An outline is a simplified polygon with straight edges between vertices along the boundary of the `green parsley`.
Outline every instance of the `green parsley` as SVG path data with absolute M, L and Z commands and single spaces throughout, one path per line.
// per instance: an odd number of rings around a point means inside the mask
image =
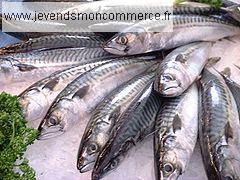
M 0 96 L 0 179 L 9 180 L 35 180 L 35 172 L 28 164 L 28 160 L 22 157 L 27 148 L 27 146 L 33 143 L 37 136 L 37 130 L 32 129 L 27 127 L 26 122 L 22 114 L 21 108 L 16 96 L 12 96 L 5 93 L 1 93 Z M 17 159 L 22 163 L 16 164 Z M 14 169 L 18 169 L 18 172 L 14 171 Z

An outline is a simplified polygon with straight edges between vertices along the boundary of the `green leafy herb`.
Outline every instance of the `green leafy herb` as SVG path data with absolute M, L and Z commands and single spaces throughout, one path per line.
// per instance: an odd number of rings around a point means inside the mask
M 37 131 L 26 126 L 26 122 L 22 114 L 21 108 L 16 96 L 12 96 L 3 92 L 0 96 L 0 179 L 9 180 L 31 180 L 35 179 L 35 173 L 33 169 L 28 165 L 28 159 L 22 159 L 22 157 L 27 148 L 27 146 L 33 143 L 37 136 Z M 16 164 L 16 160 L 21 161 L 19 165 Z

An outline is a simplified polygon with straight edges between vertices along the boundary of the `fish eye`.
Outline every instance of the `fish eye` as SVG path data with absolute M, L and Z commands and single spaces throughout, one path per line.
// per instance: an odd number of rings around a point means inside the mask
M 91 143 L 88 147 L 88 151 L 90 154 L 96 152 L 98 149 L 98 145 L 95 143 Z
M 233 180 L 233 178 L 229 176 L 225 176 L 224 179 L 225 180 Z
M 50 125 L 52 125 L 53 126 L 58 124 L 58 119 L 55 117 L 50 117 L 49 120 Z
M 168 174 L 173 172 L 174 171 L 174 167 L 171 165 L 173 164 L 167 163 L 163 165 L 165 166 L 163 168 L 166 173 L 168 173 Z
M 121 36 L 117 38 L 117 42 L 122 45 L 126 45 L 128 42 L 128 38 L 125 36 Z
M 164 77 L 166 80 L 171 81 L 176 80 L 175 76 L 174 76 L 170 74 L 165 74 Z
M 111 169 L 115 168 L 117 166 L 118 162 L 118 160 L 116 159 L 112 161 L 111 165 Z

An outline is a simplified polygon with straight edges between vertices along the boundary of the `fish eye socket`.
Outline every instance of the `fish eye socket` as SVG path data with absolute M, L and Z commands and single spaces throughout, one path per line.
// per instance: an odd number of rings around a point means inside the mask
M 117 166 L 118 162 L 119 161 L 115 159 L 115 160 L 111 162 L 111 169 L 115 168 Z
M 225 176 L 224 180 L 233 180 L 233 178 L 229 176 Z
M 166 80 L 171 81 L 172 81 L 176 80 L 175 76 L 169 74 L 165 74 L 164 77 Z
M 174 170 L 174 166 L 173 168 L 172 164 L 168 163 L 166 163 L 163 168 L 165 169 L 163 170 L 167 173 L 172 173 Z
M 50 125 L 57 125 L 58 123 L 58 119 L 55 117 L 50 117 L 49 120 Z
M 121 37 L 118 37 L 117 42 L 122 45 L 126 45 L 128 42 L 128 41 L 127 37 L 123 36 L 119 36 Z
M 88 152 L 93 153 L 97 151 L 98 147 L 99 146 L 95 143 L 91 143 L 88 148 Z

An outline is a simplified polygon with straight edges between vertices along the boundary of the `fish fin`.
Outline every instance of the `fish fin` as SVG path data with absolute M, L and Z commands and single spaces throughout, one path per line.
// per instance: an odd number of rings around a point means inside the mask
M 221 60 L 221 57 L 213 57 L 209 58 L 207 63 L 206 66 L 207 67 L 211 67 Z
M 233 136 L 233 132 L 232 127 L 231 127 L 229 122 L 227 122 L 227 124 L 225 126 L 225 132 L 226 140 L 228 143 L 228 139 L 231 138 L 232 140 Z
M 77 91 L 73 96 L 73 97 L 78 96 L 80 99 L 84 97 L 87 93 L 90 87 L 88 86 L 90 85 L 85 85 L 87 86 L 84 86 Z
M 174 134 L 177 130 L 181 130 L 182 124 L 181 119 L 177 113 L 174 117 L 173 122 L 173 128 Z
M 36 67 L 31 65 L 25 64 L 17 64 L 14 66 L 18 67 L 19 70 L 23 72 L 30 71 L 32 71 L 34 69 L 38 69 Z
M 223 68 L 225 69 L 219 73 L 229 78 L 231 75 L 231 69 L 229 67 L 225 67 L 227 68 Z
M 231 37 L 226 37 L 222 39 L 225 39 L 231 42 L 236 43 L 238 42 L 234 41 Z
M 183 56 L 185 55 L 180 54 L 176 56 L 175 61 L 183 63 L 186 63 L 187 59 Z
M 237 70 L 240 70 L 240 66 L 239 66 L 235 64 L 233 65 L 237 68 L 239 69 Z
M 114 124 L 119 117 L 121 113 L 121 106 L 117 106 L 114 110 L 109 117 L 109 119 L 113 120 L 114 122 Z
M 53 90 L 56 85 L 58 84 L 59 80 L 59 78 L 55 78 L 45 84 L 44 88 L 46 88 L 52 90 Z

